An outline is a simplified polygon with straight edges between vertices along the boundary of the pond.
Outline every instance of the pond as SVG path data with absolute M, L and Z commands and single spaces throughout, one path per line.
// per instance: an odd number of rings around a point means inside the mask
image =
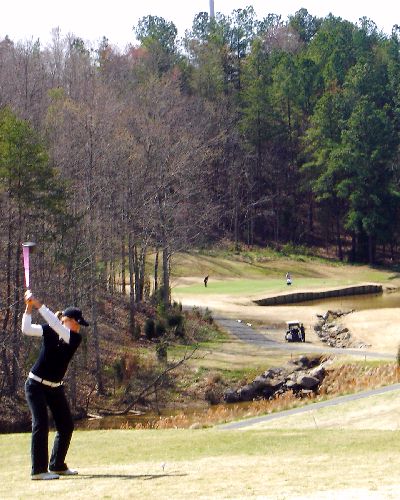
M 145 413 L 130 413 L 126 415 L 114 416 L 107 416 L 99 418 L 91 418 L 79 420 L 75 422 L 75 429 L 94 430 L 123 429 L 133 427 L 139 424 L 147 425 L 155 422 L 160 418 L 156 412 L 147 412 Z
M 396 291 L 390 292 L 385 292 L 377 294 L 359 295 L 339 297 L 331 297 L 333 298 L 315 300 L 296 303 L 296 306 L 322 306 L 326 310 L 348 310 L 353 309 L 358 311 L 371 309 L 394 308 L 400 308 L 400 291 Z
M 79 420 L 75 422 L 75 429 L 94 430 L 123 429 L 133 428 L 138 424 L 151 427 L 161 418 L 180 415 L 190 416 L 199 415 L 206 412 L 218 412 L 220 407 L 225 405 L 219 405 L 209 406 L 204 401 L 204 405 L 194 404 L 191 406 L 187 406 L 183 409 L 174 409 L 164 410 L 160 412 L 160 415 L 156 412 L 149 411 L 144 413 L 138 412 L 130 413 L 126 415 L 114 416 L 107 416 L 100 418 L 92 418 Z

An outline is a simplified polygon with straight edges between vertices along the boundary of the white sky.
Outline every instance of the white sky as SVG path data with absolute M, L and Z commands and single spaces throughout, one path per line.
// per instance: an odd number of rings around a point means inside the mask
M 111 43 L 123 49 L 127 44 L 135 42 L 132 28 L 140 18 L 149 14 L 158 16 L 174 22 L 178 29 L 178 36 L 183 36 L 185 29 L 190 29 L 196 13 L 209 10 L 209 0 L 64 0 L 15 0 L 11 2 L 4 0 L 0 17 L 0 40 L 7 35 L 14 41 L 39 39 L 44 46 L 50 42 L 52 28 L 60 27 L 62 36 L 71 33 L 87 41 L 98 42 L 105 35 Z M 312 16 L 324 17 L 331 12 L 335 16 L 355 22 L 361 17 L 365 16 L 373 20 L 382 31 L 389 35 L 394 24 L 400 24 L 400 2 L 396 0 L 299 0 L 214 0 L 215 11 L 229 14 L 235 9 L 244 8 L 249 5 L 253 6 L 259 20 L 269 13 L 281 14 L 285 21 L 289 14 L 293 14 L 303 6 Z

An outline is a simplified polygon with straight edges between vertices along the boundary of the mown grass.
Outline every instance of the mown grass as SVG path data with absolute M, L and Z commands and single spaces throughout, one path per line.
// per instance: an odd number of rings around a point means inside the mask
M 296 495 L 312 495 L 318 492 L 356 488 L 366 492 L 388 488 L 395 491 L 400 460 L 395 443 L 400 439 L 400 432 L 374 431 L 334 430 L 264 430 L 226 431 L 214 428 L 198 430 L 135 431 L 131 430 L 95 431 L 75 431 L 68 459 L 69 464 L 79 468 L 80 476 L 49 482 L 33 482 L 29 480 L 29 434 L 0 435 L 0 499 L 52 498 L 109 498 L 113 499 L 136 498 L 164 499 L 171 498 L 291 498 Z
M 243 279 L 216 281 L 210 280 L 207 288 L 201 283 L 183 286 L 178 286 L 174 288 L 175 293 L 179 290 L 179 295 L 191 294 L 202 295 L 217 294 L 235 296 L 239 296 L 254 295 L 262 293 L 278 293 L 292 291 L 305 288 L 310 289 L 314 289 L 320 287 L 330 287 L 345 286 L 355 284 L 359 282 L 357 279 L 329 278 L 301 278 L 295 279 L 291 288 L 287 287 L 284 277 L 279 278 L 270 278 L 263 280 Z

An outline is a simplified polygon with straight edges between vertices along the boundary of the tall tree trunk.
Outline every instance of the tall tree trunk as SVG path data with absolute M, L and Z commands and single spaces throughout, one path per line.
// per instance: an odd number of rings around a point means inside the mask
M 235 251 L 239 252 L 239 221 L 238 219 L 239 217 L 238 200 L 237 197 L 234 201 L 234 245 Z
M 121 242 L 121 289 L 122 295 L 126 296 L 126 256 L 125 239 L 125 235 L 122 235 Z
M 351 255 L 351 262 L 355 262 L 356 261 L 356 257 L 357 241 L 356 234 L 353 232 L 351 236 L 352 240 Z
M 6 274 L 6 304 L 4 317 L 2 325 L 3 338 L 6 338 L 8 323 L 9 323 L 11 307 L 11 271 L 12 249 L 12 244 L 11 240 L 13 229 L 11 214 L 11 207 L 9 210 L 8 233 L 7 251 Z M 7 356 L 7 352 L 5 343 L 3 343 L 2 350 L 3 373 L 5 374 L 6 381 L 6 385 L 9 389 L 12 384 L 9 361 Z
M 133 246 L 134 248 L 132 235 L 133 234 L 129 233 L 128 252 L 129 276 L 130 291 L 129 300 L 130 304 L 129 311 L 129 332 L 133 338 L 135 331 L 135 314 L 136 310 L 135 301 L 135 293 L 134 272 L 135 265 L 134 261 Z
M 159 258 L 159 249 L 160 248 L 156 247 L 155 261 L 154 268 L 154 293 L 156 293 L 158 289 L 158 276 Z
M 134 281 L 135 297 L 135 301 L 136 303 L 140 302 L 140 265 L 138 255 L 137 246 L 135 245 L 133 246 L 134 264 L 134 277 L 135 277 Z
M 374 242 L 374 238 L 372 235 L 368 235 L 368 254 L 369 264 L 372 265 L 374 264 L 375 260 Z
M 168 308 L 170 304 L 170 290 L 169 267 L 169 255 L 168 246 L 165 244 L 162 249 L 162 253 L 163 275 L 163 299 L 164 305 Z
M 313 198 L 311 194 L 310 196 L 308 206 L 308 230 L 310 239 L 310 243 L 312 244 L 314 243 L 313 239 L 314 233 L 314 207 Z
M 343 261 L 343 252 L 341 236 L 340 229 L 340 219 L 338 214 L 336 214 L 336 230 L 337 246 L 338 256 L 339 260 Z
M 146 265 L 147 246 L 144 244 L 141 249 L 140 255 L 139 266 L 139 301 L 142 302 L 144 298 L 144 287 L 145 283 Z
M 102 366 L 100 354 L 99 336 L 98 327 L 98 316 L 96 296 L 96 289 L 95 262 L 95 257 L 93 252 L 91 256 L 90 271 L 90 281 L 91 279 L 90 288 L 90 301 L 92 316 L 92 320 L 93 344 L 95 353 L 96 378 L 97 386 L 97 390 L 98 394 L 104 394 L 104 389 L 102 373 Z
M 19 321 L 20 301 L 20 271 L 21 249 L 21 238 L 19 234 L 16 252 L 15 273 L 15 290 L 14 299 L 15 303 L 13 319 L 13 346 L 12 369 L 12 394 L 15 394 L 17 390 L 20 377 L 20 368 L 19 363 L 20 353 L 21 337 Z

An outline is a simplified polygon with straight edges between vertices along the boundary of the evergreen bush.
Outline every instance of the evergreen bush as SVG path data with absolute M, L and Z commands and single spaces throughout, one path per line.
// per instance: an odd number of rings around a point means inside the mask
M 157 320 L 155 324 L 155 337 L 159 337 L 163 336 L 166 332 L 166 325 L 164 321 L 162 320 Z
M 147 339 L 150 340 L 154 338 L 156 336 L 155 331 L 155 321 L 151 318 L 147 318 L 144 324 L 144 332 Z

